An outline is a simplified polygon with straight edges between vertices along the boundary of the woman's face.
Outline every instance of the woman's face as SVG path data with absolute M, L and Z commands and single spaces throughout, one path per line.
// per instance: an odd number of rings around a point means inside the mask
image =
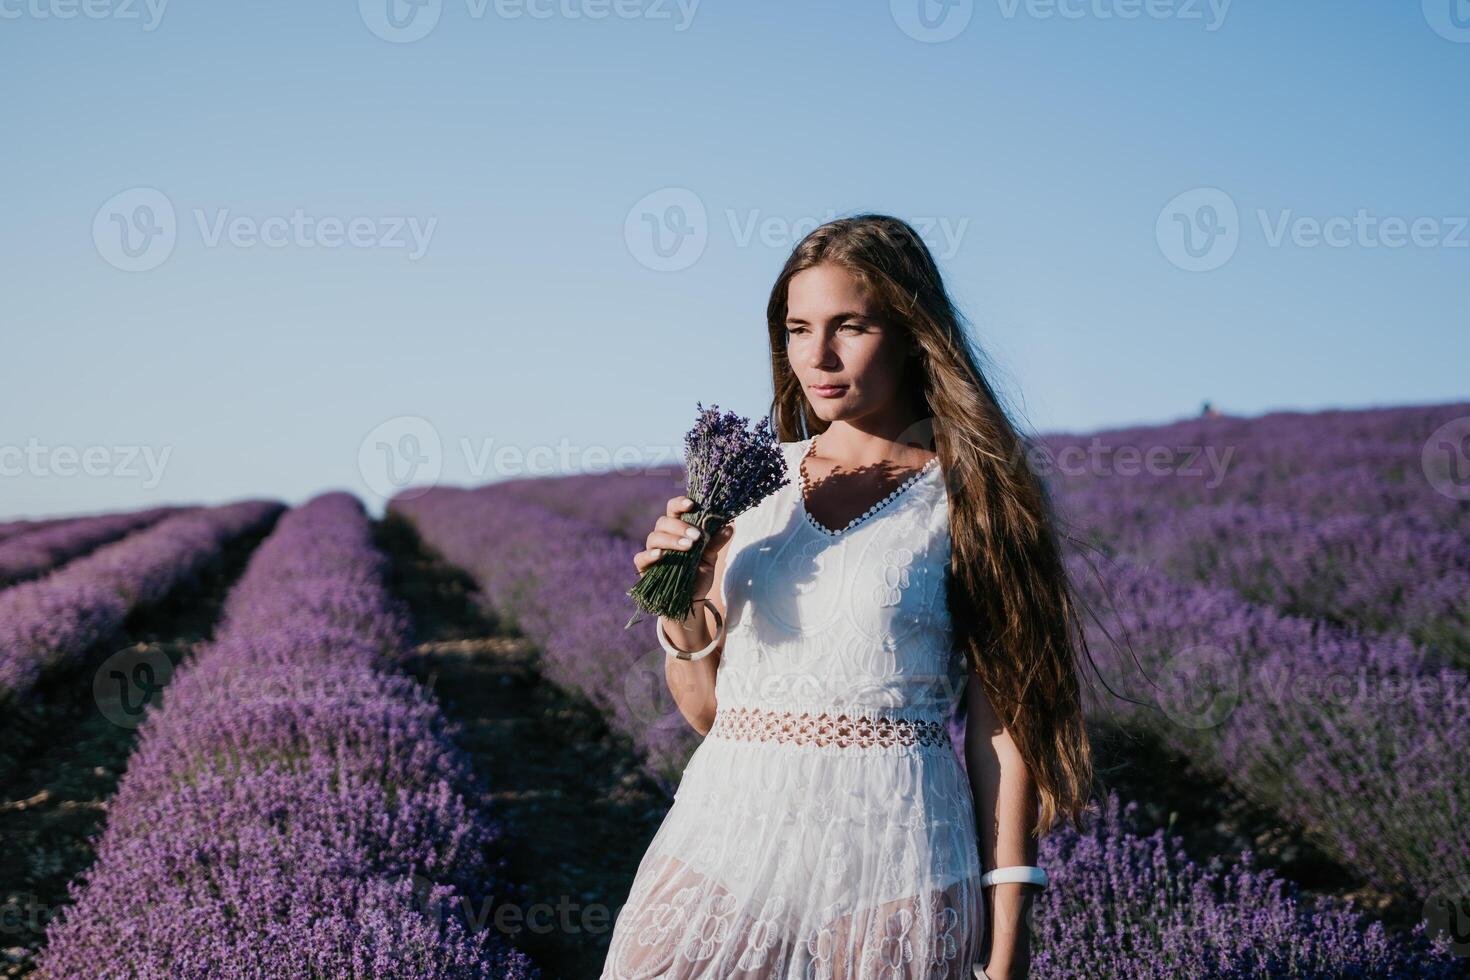
M 799 272 L 789 280 L 787 295 L 786 351 L 791 366 L 817 416 L 827 421 L 857 419 L 887 410 L 900 394 L 909 342 L 903 329 L 874 319 L 875 308 L 860 282 L 840 266 L 824 263 Z M 831 384 L 839 387 L 829 390 L 818 387 Z

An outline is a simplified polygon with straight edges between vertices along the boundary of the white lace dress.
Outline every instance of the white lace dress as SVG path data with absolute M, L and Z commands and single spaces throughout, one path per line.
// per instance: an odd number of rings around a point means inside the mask
M 627 902 L 620 908 L 600 980 L 660 978 L 863 980 L 870 978 L 974 978 L 984 909 L 970 785 L 947 735 L 947 721 L 962 696 L 967 675 L 963 655 L 954 648 L 944 595 L 949 553 L 948 499 L 943 469 L 934 458 L 881 502 L 839 532 L 822 527 L 806 511 L 797 469 L 812 440 L 782 443 L 792 481 L 737 519 L 721 590 L 727 608 L 727 636 L 716 676 L 716 720 L 683 772 L 673 804 L 639 864 Z

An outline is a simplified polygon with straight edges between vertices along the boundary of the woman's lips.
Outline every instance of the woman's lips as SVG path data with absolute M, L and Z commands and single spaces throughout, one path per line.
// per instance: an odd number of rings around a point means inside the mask
M 835 397 L 840 395 L 847 390 L 848 385 L 812 385 L 811 390 L 814 394 L 826 397 Z

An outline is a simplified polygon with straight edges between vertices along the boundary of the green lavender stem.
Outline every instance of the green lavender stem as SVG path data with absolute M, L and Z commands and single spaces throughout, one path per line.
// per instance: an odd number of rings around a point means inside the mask
M 728 522 L 730 516 L 716 511 L 706 511 L 696 502 L 696 506 L 678 516 L 687 523 L 701 528 L 701 536 L 685 551 L 666 549 L 654 563 L 646 569 L 635 586 L 627 592 L 639 609 L 652 615 L 661 615 L 671 620 L 681 621 L 687 617 L 693 605 L 693 592 L 698 566 L 707 544 Z M 641 620 L 636 609 L 625 625 L 625 630 Z

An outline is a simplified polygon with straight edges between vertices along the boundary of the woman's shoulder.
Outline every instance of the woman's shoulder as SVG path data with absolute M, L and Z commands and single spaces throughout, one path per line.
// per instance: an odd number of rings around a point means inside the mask
M 799 458 L 799 452 L 806 444 L 807 440 L 803 439 L 777 442 L 785 457 L 789 467 L 794 466 Z

